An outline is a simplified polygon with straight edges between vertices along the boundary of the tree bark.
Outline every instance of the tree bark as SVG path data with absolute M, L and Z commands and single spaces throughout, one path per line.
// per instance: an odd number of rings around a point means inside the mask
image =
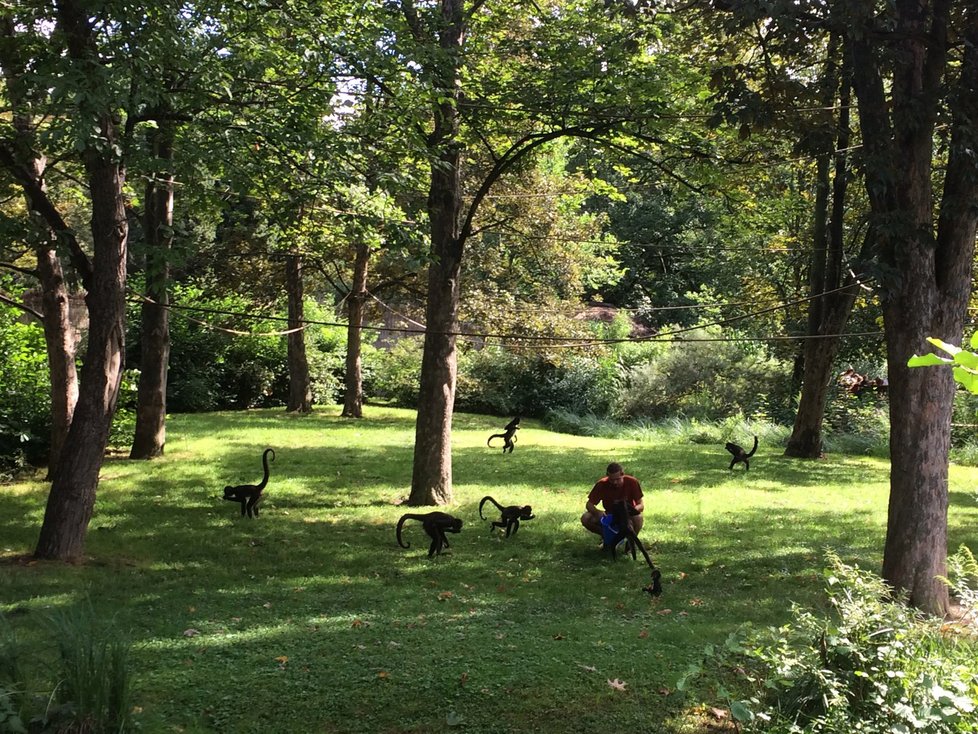
M 290 381 L 287 411 L 306 414 L 312 411 L 312 399 L 311 382 L 305 344 L 305 335 L 302 268 L 301 255 L 291 253 L 286 259 L 286 272 L 288 307 L 288 320 L 289 332 L 287 337 L 289 376 Z
M 87 528 L 93 511 L 100 470 L 116 405 L 124 359 L 126 258 L 128 227 L 124 205 L 124 167 L 112 151 L 117 150 L 117 134 L 113 112 L 93 104 L 91 100 L 110 99 L 111 95 L 102 86 L 102 76 L 86 72 L 99 63 L 94 34 L 84 7 L 72 0 L 60 0 L 57 4 L 57 23 L 67 42 L 69 56 L 86 82 L 98 86 L 80 97 L 78 115 L 91 121 L 98 133 L 97 144 L 89 143 L 82 155 L 91 195 L 93 256 L 91 282 L 86 299 L 88 305 L 90 329 L 77 406 L 53 479 L 34 556 L 41 559 L 71 560 L 82 556 Z
M 948 589 L 937 577 L 945 573 L 947 547 L 948 467 L 951 410 L 955 385 L 949 370 L 906 368 L 908 357 L 928 350 L 927 336 L 960 343 L 971 284 L 978 212 L 974 204 L 978 196 L 978 164 L 974 156 L 978 140 L 978 12 L 961 2 L 954 12 L 964 25 L 956 30 L 964 40 L 965 54 L 948 91 L 944 89 L 944 75 L 949 74 L 947 33 L 953 2 L 898 2 L 895 6 L 895 25 L 887 52 L 874 48 L 863 27 L 854 39 L 854 81 L 867 160 L 866 184 L 875 221 L 889 376 L 891 478 L 886 538 L 882 569 L 884 578 L 914 606 L 938 616 L 948 612 Z M 947 92 L 951 122 L 951 141 L 940 203 L 936 206 L 932 185 L 933 165 L 932 140 L 942 96 Z M 891 81 L 887 85 L 882 66 L 884 57 L 892 63 Z M 939 211 L 936 232 L 933 220 L 934 209 Z
M 56 250 L 59 232 L 44 213 L 54 208 L 48 198 L 44 181 L 46 158 L 37 148 L 34 132 L 35 122 L 25 85 L 25 64 L 13 51 L 17 30 L 12 15 L 5 14 L 0 17 L 0 33 L 10 42 L 0 49 L 0 64 L 12 110 L 12 123 L 16 140 L 4 159 L 14 176 L 22 181 L 28 206 L 38 225 L 38 239 L 35 247 L 42 302 L 42 318 L 49 371 L 51 406 L 51 445 L 48 458 L 48 479 L 52 476 L 66 438 L 78 396 L 78 380 L 75 360 L 78 337 L 70 322 L 70 301 L 62 266 Z M 19 157 L 13 151 L 22 152 Z
M 351 289 L 347 299 L 348 319 L 344 405 L 342 413 L 343 417 L 361 418 L 363 402 L 362 371 L 362 330 L 364 309 L 367 292 L 366 288 L 370 250 L 368 243 L 362 242 L 357 245 Z
M 429 267 L 426 312 L 426 327 L 422 361 L 411 492 L 408 501 L 410 505 L 448 504 L 453 500 L 452 477 L 451 434 L 457 375 L 456 339 L 460 293 L 460 278 L 463 246 L 460 234 L 460 214 L 462 207 L 461 177 L 460 172 L 462 147 L 457 139 L 459 130 L 458 107 L 460 92 L 458 57 L 464 35 L 464 0 L 440 0 L 441 22 L 438 31 L 438 41 L 443 59 L 434 69 L 438 100 L 434 109 L 434 127 L 428 141 L 432 156 L 428 205 L 431 233 L 431 262 Z
M 841 77 L 834 170 L 831 183 L 831 208 L 829 204 L 830 180 L 830 157 L 819 160 L 812 256 L 809 284 L 810 295 L 808 327 L 808 337 L 804 346 L 803 386 L 792 432 L 785 449 L 785 456 L 800 458 L 818 458 L 822 452 L 822 431 L 825 409 L 831 388 L 833 365 L 839 350 L 841 336 L 848 322 L 857 294 L 856 278 L 850 276 L 843 279 L 844 231 L 845 199 L 849 174 L 847 150 L 849 146 L 849 109 L 851 76 L 847 53 L 840 75 L 828 74 L 837 81 Z M 826 101 L 830 105 L 835 99 L 835 89 Z
M 141 306 L 140 373 L 138 385 L 135 432 L 130 454 L 131 459 L 152 459 L 163 455 L 166 441 L 166 395 L 170 346 L 168 289 L 170 252 L 173 238 L 174 178 L 173 170 L 175 129 L 171 121 L 160 120 L 157 128 L 149 133 L 150 147 L 160 168 L 147 183 L 144 221 L 147 252 L 145 265 L 146 297 Z
M 53 248 L 39 248 L 37 255 L 39 277 L 42 291 L 43 321 L 48 362 L 51 400 L 51 445 L 48 462 L 48 479 L 52 478 L 70 428 L 79 392 L 76 362 L 77 335 L 71 323 L 69 294 L 65 283 L 61 262 Z

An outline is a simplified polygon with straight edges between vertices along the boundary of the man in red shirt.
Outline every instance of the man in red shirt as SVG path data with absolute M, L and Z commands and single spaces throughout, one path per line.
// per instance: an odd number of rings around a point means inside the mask
M 635 477 L 625 474 L 621 465 L 615 461 L 607 466 L 607 475 L 596 483 L 587 496 L 586 511 L 581 518 L 582 525 L 588 530 L 600 536 L 602 532 L 601 518 L 608 512 L 615 501 L 625 499 L 630 509 L 629 523 L 636 534 L 641 530 L 644 519 L 642 513 L 644 509 L 643 495 L 639 482 Z M 603 510 L 598 508 L 599 501 L 603 505 Z

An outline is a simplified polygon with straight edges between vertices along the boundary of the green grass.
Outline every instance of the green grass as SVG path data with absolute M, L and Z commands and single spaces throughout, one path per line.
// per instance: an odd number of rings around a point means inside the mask
M 696 731 L 698 705 L 712 702 L 709 688 L 683 697 L 674 684 L 707 643 L 720 641 L 741 623 L 777 624 L 788 620 L 791 602 L 820 606 L 825 548 L 832 549 L 845 561 L 875 570 L 880 565 L 888 490 L 888 464 L 880 459 L 837 455 L 811 462 L 787 460 L 763 441 L 749 473 L 730 471 L 723 446 L 564 436 L 525 419 L 513 455 L 485 448 L 486 437 L 501 426 L 500 419 L 457 413 L 453 438 L 455 513 L 466 522 L 447 555 L 428 561 L 426 539 L 416 522 L 405 527 L 411 549 L 397 548 L 393 530 L 410 485 L 415 416 L 409 411 L 369 406 L 362 421 L 342 419 L 333 407 L 299 419 L 277 410 L 170 417 L 166 458 L 148 463 L 114 458 L 105 463 L 84 564 L 28 563 L 43 515 L 47 487 L 42 481 L 0 486 L 0 610 L 36 655 L 20 664 L 43 679 L 52 614 L 86 602 L 130 640 L 135 718 L 146 732 L 487 732 Z M 647 511 L 643 537 L 664 575 L 665 594 L 655 601 L 641 591 L 649 574 L 631 559 L 612 562 L 578 523 L 586 493 L 610 459 L 619 461 L 644 484 Z M 978 546 L 977 469 L 951 467 L 950 547 Z M 237 505 L 219 499 L 224 485 L 260 479 L 260 453 L 270 445 L 277 456 L 260 518 L 240 519 Z M 510 539 L 490 535 L 476 508 L 485 493 L 507 504 L 532 504 L 537 516 Z

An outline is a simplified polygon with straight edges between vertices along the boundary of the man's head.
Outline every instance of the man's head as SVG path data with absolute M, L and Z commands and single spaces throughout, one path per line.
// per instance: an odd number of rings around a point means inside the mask
M 613 462 L 608 465 L 606 472 L 609 482 L 616 486 L 620 486 L 622 483 L 624 474 L 622 466 L 618 462 Z

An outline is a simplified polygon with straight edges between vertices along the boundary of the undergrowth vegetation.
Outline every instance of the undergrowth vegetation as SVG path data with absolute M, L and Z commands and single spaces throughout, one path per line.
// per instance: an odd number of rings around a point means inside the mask
M 784 460 L 767 424 L 750 422 L 716 426 L 680 421 L 667 432 L 639 431 L 632 437 L 579 436 L 551 431 L 538 421 L 525 418 L 513 454 L 485 448 L 486 437 L 503 426 L 497 417 L 458 413 L 453 430 L 454 503 L 445 509 L 465 522 L 445 556 L 426 558 L 427 540 L 415 522 L 404 530 L 411 549 L 397 548 L 393 526 L 408 507 L 415 413 L 369 405 L 363 420 L 342 419 L 334 407 L 301 418 L 273 410 L 171 416 L 165 457 L 148 463 L 113 457 L 105 464 L 83 563 L 69 565 L 29 561 L 46 502 L 46 483 L 27 479 L 0 487 L 0 608 L 17 643 L 17 674 L 0 685 L 0 711 L 23 712 L 22 722 L 44 714 L 51 722 L 84 693 L 71 683 L 50 620 L 90 607 L 93 618 L 110 624 L 126 647 L 100 658 L 101 689 L 123 692 L 133 726 L 147 732 L 384 732 L 631 731 L 701 734 L 730 724 L 728 700 L 717 686 L 729 683 L 726 672 L 707 672 L 687 686 L 677 685 L 708 643 L 718 648 L 740 625 L 778 629 L 791 622 L 793 605 L 827 615 L 823 583 L 827 548 L 847 564 L 877 568 L 885 530 L 888 465 L 876 457 L 833 455 L 819 461 Z M 648 569 L 628 558 L 611 561 L 579 524 L 585 495 L 612 459 L 640 478 L 647 497 L 644 539 L 663 574 L 664 595 L 647 596 Z M 978 471 L 951 467 L 949 532 L 952 545 L 976 546 Z M 277 450 L 262 514 L 254 520 L 239 517 L 237 504 L 221 501 L 222 486 L 259 478 L 264 447 Z M 531 504 L 536 516 L 506 540 L 478 518 L 479 500 L 489 494 L 504 504 Z M 730 470 L 721 439 L 742 439 L 741 431 L 762 436 L 749 472 Z M 76 648 L 97 651 L 106 637 L 102 625 Z
M 978 731 L 978 669 L 975 630 L 970 627 L 957 628 L 921 616 L 893 595 L 878 576 L 845 563 L 830 551 L 825 577 L 829 611 L 825 613 L 794 605 L 790 623 L 761 630 L 747 623 L 720 646 L 708 647 L 706 665 L 724 672 L 728 683 L 720 688 L 720 695 L 728 699 L 731 714 L 751 731 L 785 734 L 848 734 L 859 731 L 877 734 L 949 734 Z M 951 567 L 960 571 L 962 561 L 975 561 L 969 551 L 961 551 Z M 704 668 L 694 664 L 679 686 L 684 688 L 690 676 L 701 675 Z

